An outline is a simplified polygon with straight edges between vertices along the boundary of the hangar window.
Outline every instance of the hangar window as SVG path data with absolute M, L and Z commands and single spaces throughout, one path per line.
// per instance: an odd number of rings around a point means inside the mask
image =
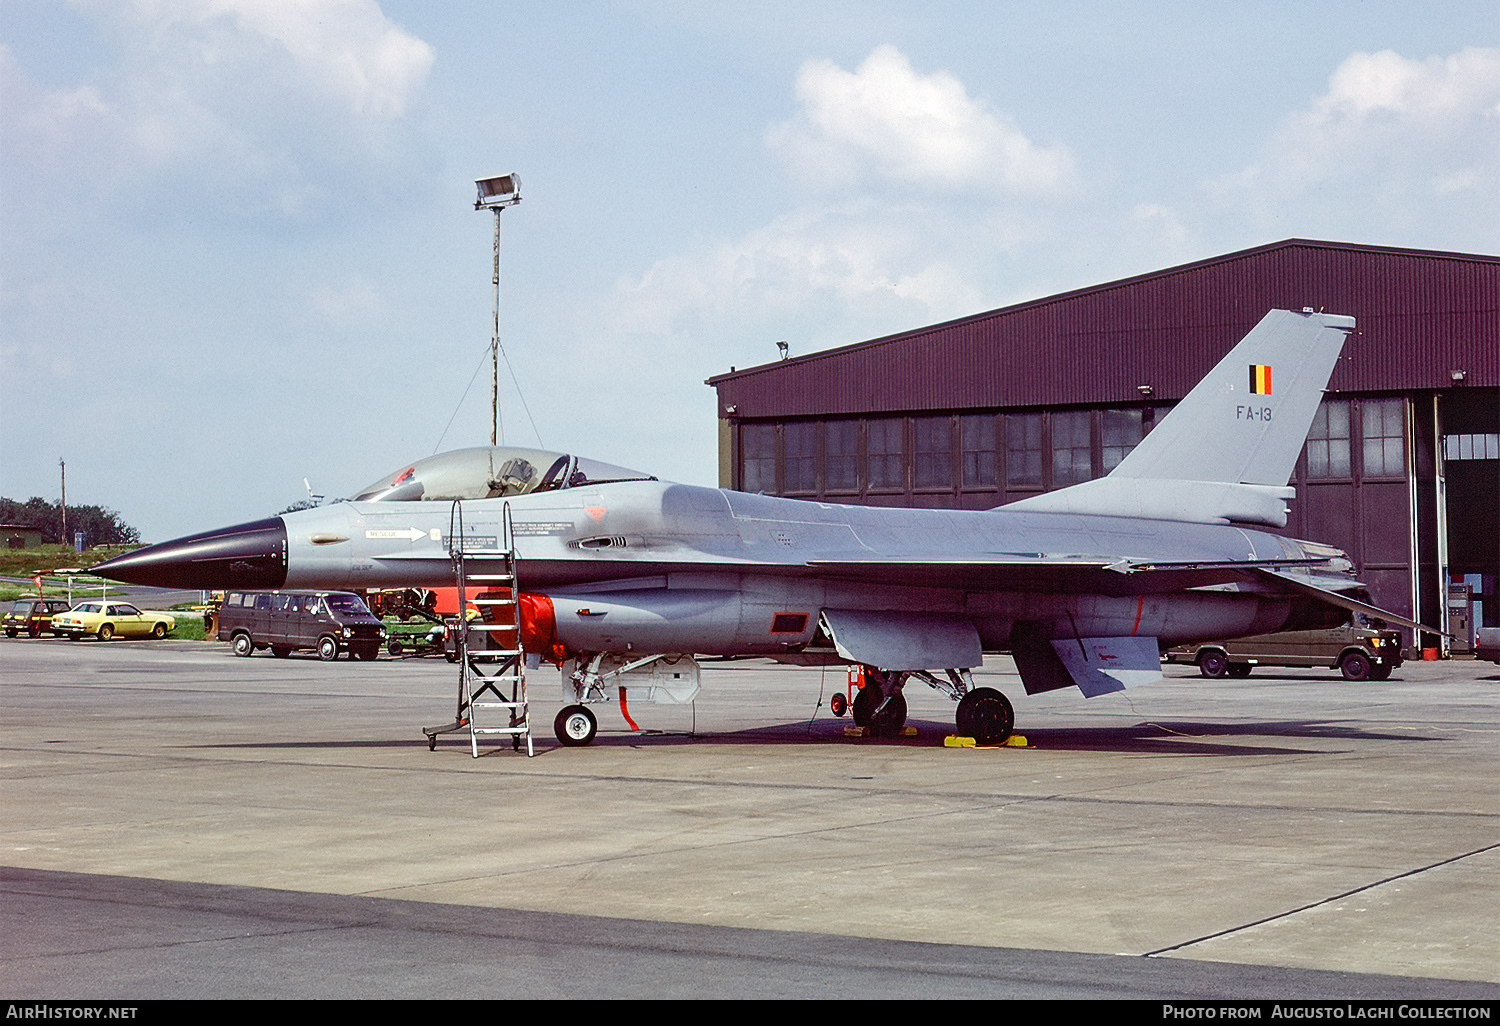
M 800 493 L 815 493 L 817 489 L 817 465 L 816 422 L 797 422 L 783 425 L 783 441 L 785 458 L 783 492 L 787 494 Z
M 904 433 L 905 419 L 885 419 L 867 421 L 867 432 L 869 488 L 882 490 L 905 489 L 904 459 L 905 455 Z
M 1448 460 L 1477 460 L 1500 459 L 1500 434 L 1489 433 L 1487 434 L 1455 434 L 1445 435 L 1443 439 L 1444 458 Z
M 951 489 L 953 485 L 953 422 L 951 417 L 918 417 L 914 421 L 914 475 L 916 488 L 932 488 Z
M 1364 401 L 1362 407 L 1363 477 L 1405 477 L 1404 416 L 1405 401 L 1400 399 Z
M 1052 413 L 1052 485 L 1057 488 L 1089 480 L 1092 476 L 1091 433 L 1091 415 L 1089 411 L 1068 411 Z
M 1346 401 L 1325 401 L 1320 406 L 1314 418 L 1306 445 L 1308 479 L 1313 480 L 1345 480 L 1351 478 L 1350 404 Z
M 1006 482 L 1008 487 L 1040 487 L 1042 483 L 1042 414 L 1016 414 L 1006 416 Z
M 843 492 L 852 493 L 858 490 L 859 421 L 849 420 L 836 420 L 825 423 L 826 459 L 826 488 L 828 492 Z
M 1146 428 L 1145 409 L 1107 409 L 1102 412 L 1101 424 L 1102 438 L 1102 469 L 1106 474 L 1115 468 L 1143 439 Z
M 996 452 L 997 442 L 996 421 L 993 415 L 969 415 L 960 417 L 960 430 L 962 450 L 962 485 L 966 488 L 993 488 L 996 484 Z
M 776 454 L 776 425 L 766 424 L 746 424 L 741 426 L 741 440 L 743 461 L 742 490 L 751 493 L 765 492 L 773 494 L 776 490 L 775 472 Z

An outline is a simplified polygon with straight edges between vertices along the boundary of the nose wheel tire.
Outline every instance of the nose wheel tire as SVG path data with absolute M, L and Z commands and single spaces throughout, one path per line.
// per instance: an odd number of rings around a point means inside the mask
M 980 744 L 995 744 L 1003 742 L 1011 736 L 1014 726 L 1013 708 L 1007 698 L 999 691 L 991 688 L 976 688 L 965 695 L 959 704 L 956 715 L 956 729 L 959 736 L 972 737 Z
M 843 692 L 836 692 L 830 697 L 829 706 L 830 712 L 836 717 L 842 717 L 846 715 L 848 711 L 849 702 L 846 696 Z
M 590 744 L 597 734 L 597 721 L 595 715 L 584 705 L 571 705 L 560 710 L 554 721 L 554 731 L 557 738 L 562 745 L 569 747 L 580 747 Z

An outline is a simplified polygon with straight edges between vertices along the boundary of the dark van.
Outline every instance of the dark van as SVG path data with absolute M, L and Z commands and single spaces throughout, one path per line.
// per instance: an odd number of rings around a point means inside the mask
M 1350 681 L 1386 680 L 1403 662 L 1400 633 L 1387 628 L 1383 621 L 1372 621 L 1356 613 L 1354 620 L 1338 628 L 1284 632 L 1223 642 L 1215 642 L 1177 647 L 1165 652 L 1166 661 L 1173 663 L 1196 663 L 1203 677 L 1248 677 L 1255 666 L 1315 667 L 1337 668 Z
M 325 661 L 335 660 L 345 650 L 355 659 L 374 661 L 387 634 L 382 622 L 374 616 L 359 596 L 349 592 L 325 591 L 279 591 L 271 592 L 230 592 L 219 611 L 218 640 L 230 642 L 236 655 L 249 656 L 256 650 L 269 648 L 274 656 L 285 657 L 295 650 L 313 650 Z

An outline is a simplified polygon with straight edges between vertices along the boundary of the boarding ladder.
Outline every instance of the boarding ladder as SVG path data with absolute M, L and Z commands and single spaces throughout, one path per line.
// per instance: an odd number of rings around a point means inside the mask
M 503 505 L 499 537 L 478 537 L 465 530 L 462 500 L 454 500 L 450 511 L 449 550 L 454 567 L 458 596 L 458 621 L 455 629 L 459 683 L 457 715 L 450 725 L 422 728 L 432 750 L 440 734 L 468 730 L 473 757 L 478 758 L 481 735 L 510 736 L 513 750 L 518 750 L 524 738 L 528 757 L 534 754 L 524 671 L 525 653 L 521 637 L 514 533 L 509 502 Z M 478 611 L 478 618 L 470 619 L 470 606 Z

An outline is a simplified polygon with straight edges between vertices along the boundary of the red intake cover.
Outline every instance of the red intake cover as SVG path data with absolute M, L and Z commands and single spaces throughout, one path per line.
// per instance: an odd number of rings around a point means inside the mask
M 566 647 L 557 638 L 554 606 L 548 595 L 522 592 L 519 597 L 519 609 L 522 645 L 526 651 L 539 653 L 543 659 L 560 666 L 567 657 Z

